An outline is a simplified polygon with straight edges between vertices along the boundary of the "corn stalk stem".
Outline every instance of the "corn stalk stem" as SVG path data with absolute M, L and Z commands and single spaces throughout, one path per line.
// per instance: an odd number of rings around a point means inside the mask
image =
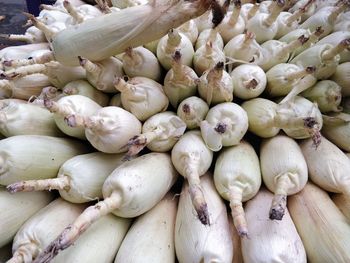
M 79 14 L 77 10 L 69 1 L 65 0 L 63 3 L 64 8 L 67 10 L 67 11 L 73 18 L 78 24 L 83 22 L 84 21 L 84 17 L 80 14 Z
M 229 203 L 233 220 L 234 225 L 238 233 L 241 238 L 249 236 L 248 231 L 247 223 L 246 221 L 245 214 L 242 203 L 242 191 L 243 190 L 238 187 L 232 187 L 230 190 L 230 198 Z
M 198 174 L 198 170 L 199 160 L 190 157 L 189 156 L 186 165 L 187 165 L 186 169 L 185 176 L 189 184 L 189 191 L 192 203 L 195 210 L 197 212 L 198 218 L 203 225 L 210 225 L 210 221 L 207 203 L 206 203 L 202 188 L 200 184 L 200 175 Z
M 287 174 L 282 174 L 277 176 L 276 181 L 276 185 L 274 193 L 275 194 L 274 196 L 269 214 L 269 218 L 272 220 L 282 220 L 283 217 L 285 213 L 287 202 L 287 192 L 289 188 L 289 184 L 288 175 L 290 173 L 285 173 Z
M 150 143 L 161 135 L 163 131 L 161 128 L 157 127 L 155 130 L 138 135 L 135 136 L 129 140 L 126 146 L 128 147 L 128 151 L 125 156 L 124 159 L 128 161 L 131 157 L 136 155 Z
M 14 79 L 19 77 L 23 77 L 29 75 L 40 73 L 45 74 L 47 73 L 47 69 L 45 65 L 43 64 L 33 64 L 35 65 L 30 65 L 17 68 L 9 70 L 4 73 L 6 79 L 10 79 L 8 80 Z
M 70 187 L 70 181 L 68 177 L 66 176 L 62 176 L 64 177 L 39 180 L 33 180 L 17 182 L 9 185 L 5 188 L 11 193 L 22 192 L 26 192 L 50 190 L 54 189 L 58 190 L 62 190 L 69 191 Z

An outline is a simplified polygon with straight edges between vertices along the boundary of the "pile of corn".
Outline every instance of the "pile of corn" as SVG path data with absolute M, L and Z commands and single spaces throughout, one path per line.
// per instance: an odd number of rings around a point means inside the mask
M 0 243 L 0 262 L 145 263 L 193 263 L 350 262 L 350 2 L 346 0 L 276 0 L 272 1 L 158 0 L 99 0 L 83 2 L 79 0 L 58 0 L 54 5 L 43 5 L 38 17 L 28 14 L 27 31 L 22 35 L 0 35 L 10 40 L 23 41 L 24 45 L 7 47 L 0 51 Z

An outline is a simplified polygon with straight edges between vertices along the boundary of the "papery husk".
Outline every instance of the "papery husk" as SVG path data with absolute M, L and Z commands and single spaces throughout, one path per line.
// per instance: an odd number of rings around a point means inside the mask
M 267 80 L 265 72 L 257 65 L 244 64 L 235 68 L 230 74 L 232 78 L 233 86 L 233 95 L 245 100 L 257 97 L 266 89 Z
M 146 120 L 142 127 L 142 133 L 152 132 L 156 129 L 160 129 L 161 131 L 159 136 L 155 139 L 147 144 L 147 148 L 155 152 L 166 152 L 172 149 L 175 144 L 184 133 L 186 129 L 186 124 L 178 117 L 173 112 L 168 111 L 156 114 Z
M 289 200 L 288 208 L 294 223 L 303 242 L 309 262 L 337 262 L 345 263 L 350 261 L 350 244 L 349 240 L 350 234 L 350 229 L 349 222 L 332 201 L 327 193 L 312 183 L 308 183 L 302 191 L 290 197 Z
M 121 92 L 121 99 L 123 108 L 132 113 L 137 118 L 141 121 L 144 121 L 155 114 L 166 110 L 169 104 L 169 100 L 165 94 L 162 85 L 154 81 L 154 80 L 143 77 L 134 77 L 128 81 L 126 85 L 123 83 L 117 84 L 116 88 Z
M 319 81 L 313 86 L 301 93 L 301 97 L 302 96 L 317 104 L 319 109 L 322 113 L 333 112 L 338 112 L 342 110 L 340 106 L 342 96 L 341 92 L 342 88 L 335 82 L 330 80 L 322 80 L 324 81 Z
M 341 92 L 343 96 L 350 96 L 350 62 L 344 62 L 346 63 L 339 64 L 336 69 L 335 73 L 331 76 L 331 79 L 337 83 L 338 85 L 342 87 Z
M 85 21 L 77 26 L 68 28 L 55 36 L 52 42 L 52 46 L 57 60 L 66 65 L 78 65 L 78 61 L 77 56 L 81 56 L 93 61 L 99 61 L 122 52 L 130 46 L 136 47 L 160 38 L 166 34 L 170 28 L 175 28 L 187 21 L 202 14 L 208 9 L 212 2 L 207 0 L 195 1 L 161 1 L 155 0 L 147 4 L 124 9 L 119 12 L 109 14 Z
M 253 147 L 248 142 L 242 142 L 239 144 L 225 148 L 219 155 L 215 164 L 214 179 L 215 186 L 219 194 L 226 200 L 230 201 L 231 212 L 236 230 L 243 239 L 249 237 L 250 227 L 246 222 L 242 203 L 249 200 L 255 196 L 261 185 L 261 175 L 259 161 L 258 157 Z
M 42 179 L 52 178 L 56 176 L 60 166 L 67 160 L 76 155 L 86 153 L 90 150 L 89 146 L 75 140 L 67 138 L 60 138 L 38 135 L 16 135 L 0 141 L 0 185 L 6 185 L 23 180 Z
M 40 210 L 28 220 L 22 226 L 17 233 L 13 241 L 12 252 L 13 250 L 13 257 L 8 263 L 22 262 L 26 263 L 32 261 L 64 228 L 68 224 L 75 220 L 84 209 L 85 205 L 72 204 L 60 198 L 58 198 L 45 207 Z
M 227 211 L 224 203 L 216 191 L 209 172 L 202 177 L 202 186 L 204 195 L 205 195 L 210 213 L 210 220 L 212 223 L 208 226 L 204 226 L 196 217 L 193 208 L 189 191 L 188 183 L 184 183 L 180 197 L 176 219 L 175 232 L 175 247 L 177 257 L 180 263 L 191 262 L 199 263 L 200 262 L 231 263 L 234 252 L 227 213 Z
M 123 69 L 128 77 L 146 77 L 152 79 L 156 81 L 161 81 L 161 76 L 162 70 L 159 62 L 156 57 L 152 52 L 145 48 L 140 46 L 141 47 L 132 48 L 128 49 L 124 54 L 122 58 L 123 64 Z
M 82 79 L 83 80 L 78 80 L 70 82 L 63 87 L 62 92 L 63 94 L 70 95 L 82 95 L 90 98 L 103 107 L 108 105 L 109 99 L 108 95 L 100 91 L 95 88 L 87 81 Z
M 323 114 L 323 120 L 324 124 L 322 130 L 322 134 L 329 140 L 336 145 L 341 149 L 347 152 L 350 152 L 350 114 L 339 112 L 340 113 L 331 114 L 327 116 Z
M 345 216 L 349 221 L 350 223 L 350 198 L 347 196 L 343 194 L 334 194 L 331 196 L 332 200 L 338 208 Z
M 81 60 L 81 64 L 86 63 L 85 70 L 86 68 L 86 79 L 97 89 L 102 91 L 106 93 L 116 93 L 115 88 L 113 82 L 116 77 L 120 77 L 124 75 L 122 66 L 122 62 L 118 59 L 114 57 L 107 58 L 93 63 L 91 61 L 87 61 L 84 56 Z M 88 63 L 92 64 L 90 70 Z
M 22 78 L 11 80 L 5 80 L 7 79 L 0 80 L 0 99 L 13 98 L 19 99 L 28 100 L 33 96 L 37 96 L 41 93 L 42 89 L 48 86 L 52 85 L 48 77 L 42 74 L 32 74 L 34 75 L 29 75 Z
M 185 122 L 188 129 L 192 129 L 199 128 L 200 126 L 200 122 L 204 120 L 209 110 L 209 107 L 205 101 L 200 98 L 196 96 L 192 96 L 183 100 L 179 105 L 177 111 L 177 115 Z
M 161 201 L 150 210 L 136 219 L 124 239 L 114 261 L 116 263 L 141 263 L 147 261 L 157 263 L 162 263 L 166 262 L 173 263 L 175 262 L 175 246 L 174 241 L 175 227 L 175 223 L 178 199 L 170 191 Z
M 249 238 L 247 239 L 242 239 L 242 251 L 244 262 L 249 263 L 255 262 L 268 263 L 272 262 L 279 263 L 305 263 L 307 262 L 305 250 L 301 239 L 287 209 L 283 218 L 280 222 L 272 221 L 268 218 L 269 207 L 273 199 L 273 194 L 263 187 L 252 200 L 249 200 L 246 204 L 245 208 L 247 221 L 250 227 Z
M 29 104 L 21 103 L 10 102 L 7 106 L 2 106 L 0 110 L 0 132 L 7 137 L 18 135 L 43 135 L 57 137 L 62 137 L 63 133 L 59 130 L 53 118 L 53 114 L 46 109 L 38 106 Z
M 108 105 L 110 106 L 114 106 L 123 108 L 121 100 L 121 93 L 119 93 L 115 94 L 111 99 L 110 97 L 110 100 Z
M 107 154 L 100 152 L 96 152 L 83 155 L 76 156 L 70 159 L 63 164 L 58 172 L 57 178 L 65 177 L 66 175 L 69 179 L 70 187 L 68 191 L 61 189 L 59 192 L 62 198 L 73 203 L 83 203 L 102 198 L 102 187 L 105 180 L 115 168 L 122 164 L 122 154 Z
M 307 182 L 308 178 L 308 168 L 302 152 L 298 144 L 291 138 L 283 134 L 279 134 L 272 138 L 263 140 L 260 149 L 260 162 L 262 178 L 267 188 L 275 195 L 271 205 L 270 214 L 270 219 L 283 220 L 284 214 L 286 210 L 287 197 L 301 191 Z
M 13 195 L 7 192 L 5 188 L 0 187 L 0 207 L 1 211 L 0 230 L 0 248 L 11 242 L 16 233 L 25 221 L 27 220 L 37 212 L 52 201 L 53 197 L 51 193 L 37 192 L 39 193 L 20 193 Z
M 102 108 L 101 106 L 91 99 L 85 96 L 81 95 L 72 95 L 63 97 L 56 102 L 59 108 L 59 111 L 51 110 L 54 114 L 54 119 L 59 129 L 63 132 L 68 135 L 79 139 L 86 140 L 85 130 L 84 127 L 72 127 L 68 125 L 65 118 L 72 114 L 78 114 L 83 116 L 88 117 L 92 115 L 100 109 Z
M 350 38 L 350 32 L 344 31 L 336 31 L 338 32 L 334 32 L 326 36 L 316 43 L 316 45 L 330 44 L 334 46 L 344 39 Z M 340 57 L 339 62 L 340 63 L 348 62 L 350 59 L 350 51 L 346 49 L 339 54 Z
M 129 228 L 132 222 L 132 220 L 109 214 L 102 217 L 82 235 L 80 239 L 71 247 L 64 251 L 51 261 L 52 263 L 71 262 L 83 262 L 87 263 L 104 262 L 112 262 L 114 259 L 117 252 L 120 247 Z
M 347 156 L 334 144 L 322 136 L 321 143 L 316 149 L 313 145 L 312 140 L 309 139 L 302 142 L 300 146 L 308 166 L 309 176 L 312 181 L 326 191 L 337 193 L 342 193 L 350 196 L 350 163 Z
M 278 104 L 276 112 L 277 112 L 275 121 L 280 128 L 290 137 L 297 139 L 303 139 L 307 138 L 312 137 L 316 145 L 319 143 L 320 139 L 319 131 L 321 130 L 323 124 L 322 115 L 316 104 L 315 104 L 304 98 L 300 96 L 295 96 L 292 100 L 282 103 L 282 102 Z M 299 122 L 299 125 L 295 125 L 295 121 Z
M 248 130 L 253 133 L 263 138 L 269 138 L 277 135 L 281 128 L 276 125 L 275 119 L 277 107 L 278 107 L 276 103 L 267 99 L 261 98 L 253 98 L 255 99 L 248 100 L 242 103 L 242 108 L 247 112 L 249 125 Z
M 334 46 L 330 44 L 325 44 L 321 45 L 316 45 L 309 48 L 302 52 L 291 60 L 290 63 L 295 64 L 300 67 L 305 68 L 309 66 L 316 66 L 315 77 L 318 79 L 328 79 L 332 75 L 333 75 L 336 70 L 336 68 L 340 62 L 340 55 L 335 55 L 332 59 L 326 60 L 321 57 L 326 52 L 332 49 Z
M 218 151 L 224 146 L 230 146 L 238 144 L 248 130 L 248 118 L 247 114 L 243 108 L 236 103 L 228 102 L 217 104 L 217 105 L 209 109 L 205 120 L 201 122 L 200 127 L 202 136 L 208 148 L 214 151 Z
M 106 153 L 121 153 L 127 150 L 125 146 L 130 138 L 140 133 L 141 131 L 141 122 L 131 113 L 121 108 L 113 106 L 108 106 L 100 109 L 88 118 L 85 125 L 85 135 L 87 139 L 96 150 Z

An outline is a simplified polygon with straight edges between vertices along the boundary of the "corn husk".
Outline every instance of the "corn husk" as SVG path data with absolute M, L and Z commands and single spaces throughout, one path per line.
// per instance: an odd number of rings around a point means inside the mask
M 60 137 L 64 135 L 58 128 L 53 118 L 53 114 L 46 109 L 40 107 L 36 105 L 27 104 L 21 103 L 11 102 L 6 105 L 0 106 L 0 132 L 7 137 L 18 135 L 44 135 L 49 136 Z
M 335 82 L 330 80 L 324 80 L 316 83 L 315 85 L 301 93 L 301 97 L 302 96 L 308 99 L 313 102 L 317 103 L 318 107 L 322 113 L 332 112 L 338 112 L 342 110 L 340 106 L 342 96 L 341 91 L 342 88 Z
M 248 130 L 253 133 L 263 138 L 269 138 L 277 135 L 280 129 L 276 124 L 275 119 L 276 113 L 278 106 L 275 102 L 262 98 L 253 98 L 255 99 L 248 100 L 242 103 L 242 108 L 247 112 L 249 125 Z
M 331 196 L 332 200 L 338 208 L 345 216 L 349 221 L 350 223 L 350 198 L 343 194 L 335 194 Z
M 109 106 L 114 106 L 118 107 L 123 108 L 121 100 L 121 93 L 118 93 L 116 94 L 111 98 L 109 102 Z
M 173 263 L 175 262 L 175 243 L 174 245 L 175 222 L 177 210 L 177 200 L 170 191 L 159 203 L 146 213 L 137 218 L 131 227 L 123 241 L 115 259 L 114 263 L 136 263 L 147 262 L 162 263 L 166 262 Z
M 84 209 L 84 205 L 72 204 L 60 198 L 58 198 L 42 209 L 30 218 L 18 231 L 14 239 L 12 248 L 13 256 L 9 263 L 24 262 L 24 263 L 31 262 L 64 228 L 68 224 L 75 220 Z
M 307 70 L 312 68 L 302 68 L 298 66 L 293 64 L 282 63 L 273 67 L 266 72 L 267 84 L 265 92 L 270 97 L 284 96 L 291 92 L 293 89 L 298 88 L 304 90 L 310 87 L 315 84 L 317 80 L 312 74 L 315 71 Z
M 218 62 L 215 66 L 208 70 L 203 73 L 198 82 L 198 92 L 200 97 L 207 102 L 208 105 L 217 104 L 225 102 L 231 102 L 233 99 L 233 91 L 234 87 L 233 85 L 233 81 L 230 75 L 224 69 L 224 61 Z
M 90 62 L 87 58 L 83 57 L 79 57 L 80 64 L 86 71 L 86 78 L 90 83 L 92 85 L 97 89 L 107 93 L 116 93 L 115 88 L 113 82 L 116 77 L 120 77 L 124 74 L 122 66 L 122 62 L 118 59 L 114 57 L 107 58 L 103 60 L 96 62 Z
M 82 119 L 82 124 L 78 124 L 85 127 L 85 135 L 87 139 L 96 150 L 107 153 L 121 153 L 126 151 L 126 146 L 128 141 L 131 137 L 135 136 L 141 132 L 141 122 L 131 113 L 121 108 L 113 106 L 108 106 L 100 109 L 90 116 Z M 78 115 L 71 119 L 72 123 L 79 122 L 79 117 Z
M 273 194 L 264 188 L 262 188 L 253 199 L 248 201 L 245 208 L 247 221 L 250 227 L 249 238 L 242 239 L 242 251 L 244 262 L 247 263 L 255 262 L 268 263 L 273 262 L 294 263 L 298 262 L 303 263 L 307 262 L 305 250 L 302 241 L 292 220 L 287 209 L 283 218 L 283 220 L 276 222 L 268 219 L 269 207 L 273 199 Z
M 78 80 L 70 82 L 63 87 L 62 92 L 63 94 L 68 95 L 82 95 L 90 98 L 103 107 L 108 105 L 109 99 L 108 95 L 98 90 L 91 85 L 88 81 L 84 80 Z
M 50 203 L 53 198 L 53 195 L 49 193 L 21 193 L 13 195 L 7 192 L 5 188 L 0 187 L 0 207 L 1 211 L 0 222 L 0 248 L 11 242 L 16 233 L 25 221 L 27 220 L 38 211 L 45 206 Z
M 350 38 L 350 32 L 346 31 L 337 31 L 339 32 L 334 32 L 324 37 L 319 41 L 318 41 L 316 45 L 330 44 L 334 46 L 344 39 Z M 350 58 L 350 51 L 346 49 L 340 53 L 340 58 L 339 63 L 348 62 Z
M 350 261 L 350 244 L 349 240 L 350 234 L 350 229 L 349 222 L 331 200 L 327 193 L 318 187 L 310 183 L 308 183 L 301 192 L 290 197 L 289 200 L 288 208 L 294 223 L 303 242 L 309 262 L 340 262 L 345 263 Z
M 302 151 L 308 166 L 309 176 L 312 181 L 326 191 L 337 193 L 342 193 L 350 196 L 350 163 L 346 155 L 334 144 L 322 136 L 321 140 L 321 144 L 316 148 L 312 145 L 312 141 L 310 139 L 303 141 L 300 145 Z
M 210 262 L 231 263 L 234 252 L 227 213 L 227 211 L 224 203 L 216 191 L 210 175 L 212 174 L 208 173 L 202 177 L 202 183 L 203 193 L 205 194 L 210 214 L 211 225 L 205 226 L 197 219 L 193 208 L 189 191 L 189 187 L 188 183 L 184 183 L 180 197 L 176 219 L 175 232 L 175 247 L 177 257 L 180 263 L 191 262 L 195 263 L 206 262 Z
M 230 146 L 238 144 L 248 130 L 248 118 L 247 114 L 244 109 L 237 104 L 230 102 L 224 102 L 226 103 L 221 103 L 209 109 L 208 113 L 205 120 L 201 122 L 200 127 L 202 136 L 208 148 L 214 151 L 218 151 L 224 146 Z
M 257 97 L 265 90 L 267 82 L 266 74 L 259 66 L 255 65 L 247 64 L 242 64 L 244 65 L 237 66 L 230 74 L 233 84 L 233 95 L 245 100 Z
M 12 80 L 8 80 L 4 79 L 0 80 L 0 99 L 13 98 L 27 100 L 33 96 L 37 96 L 41 93 L 42 89 L 48 86 L 51 86 L 51 82 L 50 82 L 48 77 L 42 74 L 35 74 L 27 76 L 21 78 Z
M 79 142 L 71 139 L 37 135 L 17 135 L 0 141 L 0 184 L 5 185 L 24 180 L 41 179 L 52 178 L 56 176 L 60 166 L 67 160 L 76 155 L 86 153 L 89 151 L 90 147 Z
M 341 92 L 343 96 L 350 96 L 350 62 L 344 62 L 346 63 L 339 64 L 336 69 L 335 73 L 331 76 L 331 79 L 336 82 L 340 87 L 341 85 Z
M 116 12 L 85 21 L 77 26 L 68 28 L 64 31 L 60 32 L 53 38 L 52 45 L 55 54 L 55 58 L 62 63 L 68 65 L 78 65 L 77 55 L 93 61 L 98 61 L 123 52 L 130 46 L 135 47 L 139 46 L 160 38 L 166 34 L 169 29 L 177 27 L 189 20 L 204 13 L 209 7 L 212 1 L 204 0 L 198 0 L 189 2 L 181 0 L 175 1 L 159 1 L 155 0 L 146 5 L 135 6 Z
M 128 148 L 127 158 L 136 154 L 142 150 L 146 145 L 148 149 L 154 152 L 166 152 L 172 149 L 174 145 L 184 133 L 186 129 L 186 124 L 174 113 L 170 111 L 159 113 L 154 115 L 145 121 L 142 127 L 142 134 L 132 137 L 127 144 Z
M 118 78 L 115 82 L 115 88 L 121 92 L 121 99 L 123 108 L 130 112 L 137 118 L 141 121 L 144 121 L 155 114 L 166 110 L 169 104 L 169 100 L 165 94 L 162 85 L 154 81 L 154 80 L 143 77 L 135 77 L 126 82 L 122 78 Z
M 324 125 L 322 129 L 322 134 L 329 140 L 336 145 L 341 149 L 345 151 L 350 152 L 350 114 L 339 112 L 341 113 L 332 114 L 328 116 L 324 115 L 323 114 L 323 119 Z
M 130 48 L 126 50 L 122 57 L 123 65 L 123 69 L 126 74 L 130 77 L 144 77 L 152 79 L 156 81 L 161 81 L 161 76 L 162 70 L 158 60 L 156 56 L 152 52 L 145 48 L 140 46 L 135 48 Z
M 204 120 L 209 110 L 209 107 L 205 101 L 200 98 L 196 96 L 192 96 L 183 100 L 179 105 L 177 111 L 177 115 L 185 122 L 188 129 L 192 129 L 199 128 L 200 126 L 200 122 Z
M 214 177 L 215 186 L 218 192 L 222 197 L 230 202 L 231 211 L 235 228 L 238 233 L 241 237 L 248 237 L 250 227 L 246 222 L 242 203 L 254 197 L 258 191 L 261 185 L 261 175 L 259 161 L 258 157 L 253 148 L 248 142 L 242 142 L 238 145 L 225 148 L 220 154 L 215 164 Z
M 83 262 L 87 263 L 104 262 L 111 262 L 113 261 L 118 250 L 119 249 L 128 230 L 132 220 L 118 217 L 111 215 L 102 216 L 92 227 L 88 229 L 74 245 L 63 252 L 50 262 L 52 263 L 71 262 Z
M 102 197 L 102 187 L 105 180 L 115 168 L 122 164 L 123 155 L 119 154 L 107 154 L 100 152 L 95 152 L 76 156 L 66 161 L 60 168 L 58 172 L 57 178 L 41 180 L 36 180 L 17 182 L 6 187 L 10 192 L 25 191 L 36 191 L 51 190 L 55 189 L 59 190 L 60 196 L 67 201 L 74 203 L 84 203 L 103 198 Z
M 189 189 L 193 205 L 198 215 L 198 218 L 202 223 L 206 225 L 210 224 L 208 209 L 201 186 L 200 177 L 208 171 L 212 162 L 213 157 L 213 153 L 205 144 L 198 130 L 193 130 L 185 133 L 174 146 L 171 152 L 171 159 L 176 169 L 189 183 Z
M 322 56 L 335 47 L 329 44 L 324 44 L 322 45 L 316 45 L 307 49 L 294 58 L 292 59 L 290 63 L 295 64 L 300 67 L 305 68 L 312 65 L 316 67 L 315 76 L 318 79 L 328 79 L 336 70 L 336 68 L 340 61 L 340 56 L 336 55 L 329 59 L 326 59 Z
M 303 189 L 308 179 L 308 174 L 307 165 L 303 155 L 297 143 L 291 138 L 285 135 L 280 134 L 272 138 L 263 140 L 260 150 L 260 162 L 262 177 L 263 180 L 268 189 L 275 194 L 271 205 L 270 214 L 270 219 L 282 220 L 282 219 L 286 210 L 287 197 L 296 193 Z M 285 146 L 282 149 L 281 145 Z
M 88 117 L 92 115 L 96 112 L 101 109 L 101 106 L 91 99 L 85 96 L 79 95 L 71 95 L 60 98 L 56 103 L 54 103 L 48 107 L 51 112 L 54 112 L 54 119 L 58 128 L 63 132 L 68 135 L 76 138 L 86 140 L 85 129 L 81 127 L 73 127 L 67 124 L 66 118 L 74 114 L 84 115 L 82 116 Z
M 46 248 L 42 254 L 38 256 L 38 262 L 48 262 L 59 253 L 59 251 L 67 248 L 74 242 L 95 222 L 104 215 L 111 213 L 124 217 L 129 218 L 138 216 L 146 212 L 156 205 L 165 195 L 173 185 L 177 178 L 177 174 L 171 162 L 170 156 L 165 153 L 149 153 L 125 163 L 114 170 L 106 180 L 103 186 L 103 192 L 104 200 L 99 202 L 93 206 L 89 207 L 70 225 Z

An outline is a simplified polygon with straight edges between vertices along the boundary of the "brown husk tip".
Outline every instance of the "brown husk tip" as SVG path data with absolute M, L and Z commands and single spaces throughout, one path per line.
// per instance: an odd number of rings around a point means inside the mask
M 304 44 L 309 40 L 309 37 L 305 37 L 304 35 L 300 35 L 302 36 L 298 37 L 299 42 L 303 45 Z
M 215 68 L 213 69 L 218 70 L 223 70 L 224 68 L 224 62 L 218 62 L 215 66 Z
M 282 220 L 283 216 L 284 216 L 287 202 L 287 197 L 284 195 L 275 195 L 272 202 L 271 208 L 269 214 L 269 218 L 272 220 Z
M 310 74 L 314 73 L 316 71 L 316 67 L 314 66 L 309 66 L 305 68 L 306 72 Z
M 226 132 L 227 126 L 225 123 L 218 123 L 214 129 L 214 130 L 220 134 L 222 134 Z
M 182 107 L 182 111 L 186 114 L 190 114 L 191 110 L 191 109 L 189 105 L 185 103 Z
M 320 144 L 321 142 L 321 136 L 319 124 L 314 117 L 308 117 L 304 119 L 304 125 L 307 129 L 313 141 L 313 145 L 316 149 Z
M 237 9 L 241 8 L 242 5 L 240 0 L 235 0 L 233 1 L 235 8 L 239 8 Z
M 172 57 L 175 62 L 179 62 L 181 59 L 182 55 L 180 51 L 181 50 L 176 50 L 173 55 Z
M 131 158 L 139 153 L 146 146 L 148 142 L 146 137 L 139 135 L 135 135 L 137 136 L 132 137 L 125 146 L 121 147 L 122 148 L 127 147 L 128 149 L 128 151 L 123 158 L 123 161 L 127 161 L 131 159 Z
M 79 64 L 83 67 L 86 63 L 88 61 L 80 56 L 78 56 Z
M 230 1 L 225 1 L 225 2 L 222 7 L 218 2 L 213 0 L 211 6 L 212 13 L 213 15 L 212 22 L 214 26 L 212 27 L 214 28 L 218 26 L 222 21 L 224 18 L 228 8 Z
M 197 211 L 198 217 L 198 218 L 203 225 L 210 225 L 210 220 L 209 218 L 208 207 L 206 203 L 204 204 L 202 204 Z
M 257 87 L 258 83 L 256 79 L 254 78 L 248 82 L 247 85 L 244 86 L 248 89 L 255 89 Z
M 20 182 L 16 182 L 16 183 L 11 184 L 6 187 L 7 191 L 11 193 L 12 194 L 17 192 L 21 192 L 25 189 L 25 185 L 24 184 Z

